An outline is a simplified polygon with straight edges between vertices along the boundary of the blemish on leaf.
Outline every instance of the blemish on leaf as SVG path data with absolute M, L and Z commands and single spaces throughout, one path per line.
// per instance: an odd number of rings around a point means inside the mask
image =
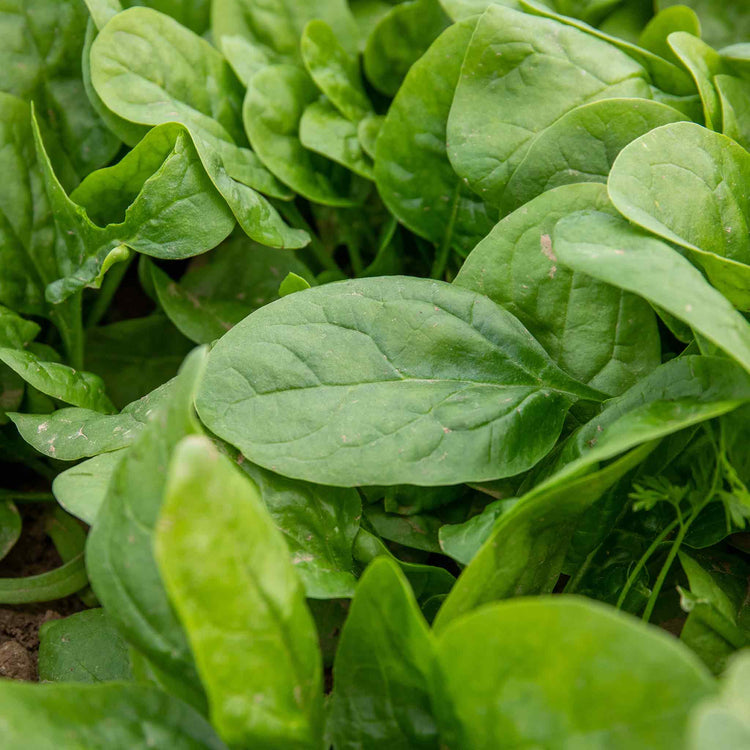
M 541 250 L 544 255 L 553 263 L 557 263 L 558 260 L 553 250 L 551 238 L 549 234 L 543 234 L 540 239 Z

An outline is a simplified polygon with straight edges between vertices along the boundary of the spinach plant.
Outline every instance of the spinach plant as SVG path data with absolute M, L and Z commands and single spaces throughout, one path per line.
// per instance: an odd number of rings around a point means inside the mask
M 21 608 L 72 596 L 76 613 L 41 627 L 37 685 L 0 680 L 0 735 L 6 748 L 490 749 L 522 747 L 681 750 L 750 748 L 750 558 L 750 153 L 750 12 L 743 3 L 589 0 L 5 0 L 0 7 L 0 395 L 0 560 L 23 547 L 27 508 L 37 506 L 60 565 L 25 577 L 0 576 L 0 603 Z

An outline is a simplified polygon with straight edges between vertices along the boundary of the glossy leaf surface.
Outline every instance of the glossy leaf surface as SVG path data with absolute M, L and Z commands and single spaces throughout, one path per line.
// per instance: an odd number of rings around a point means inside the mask
M 315 627 L 305 604 L 304 591 L 292 565 L 286 545 L 267 514 L 258 491 L 206 438 L 192 437 L 178 444 L 170 465 L 164 507 L 160 516 L 155 548 L 159 565 L 172 601 L 186 629 L 201 678 L 206 688 L 212 720 L 221 736 L 232 746 L 308 748 L 320 745 L 322 710 L 322 671 Z M 210 564 L 199 554 L 211 550 Z M 237 656 L 227 661 L 227 653 Z

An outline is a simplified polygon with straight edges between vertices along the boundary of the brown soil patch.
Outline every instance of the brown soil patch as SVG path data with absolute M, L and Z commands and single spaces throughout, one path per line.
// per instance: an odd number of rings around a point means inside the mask
M 87 608 L 76 595 L 58 601 L 21 605 L 0 605 L 0 677 L 24 680 L 38 680 L 37 661 L 39 641 L 39 628 L 46 621 L 67 616 Z M 19 505 L 23 520 L 23 529 L 20 539 L 5 559 L 0 562 L 0 577 L 4 578 L 33 576 L 53 569 L 63 563 L 44 529 L 45 512 L 50 506 L 46 504 Z

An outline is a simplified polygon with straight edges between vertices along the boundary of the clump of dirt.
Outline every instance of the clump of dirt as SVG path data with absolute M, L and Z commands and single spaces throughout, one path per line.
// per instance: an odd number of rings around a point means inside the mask
M 0 677 L 34 681 L 38 679 L 37 664 L 39 641 L 39 627 L 48 620 L 61 618 L 87 608 L 76 595 L 58 601 L 20 605 L 0 605 Z M 12 578 L 34 576 L 61 566 L 62 562 L 52 542 L 45 532 L 45 512 L 50 508 L 48 504 L 25 504 L 19 507 L 23 518 L 23 530 L 20 538 L 9 554 L 0 563 L 0 578 Z

